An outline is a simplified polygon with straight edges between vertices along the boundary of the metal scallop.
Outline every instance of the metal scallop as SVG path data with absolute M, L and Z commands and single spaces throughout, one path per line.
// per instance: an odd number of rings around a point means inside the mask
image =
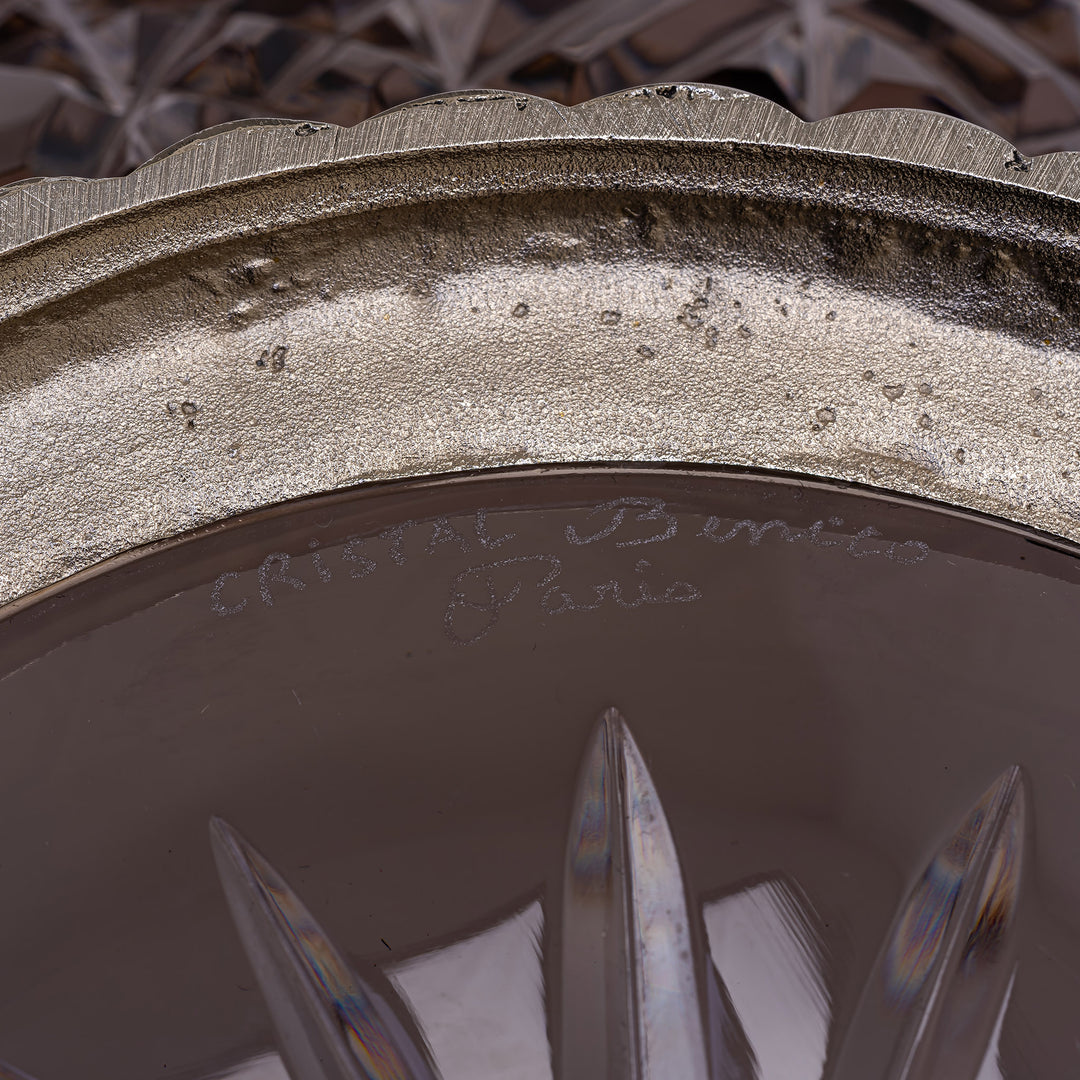
M 123 179 L 30 181 L 1 191 L 5 441 L 2 597 L 11 601 L 128 550 L 273 502 L 372 480 L 478 468 L 564 461 L 672 461 L 749 466 L 865 483 L 979 511 L 1078 540 L 1073 436 L 1077 428 L 1075 236 L 1079 187 L 1072 154 L 1017 162 L 1000 138 L 951 118 L 907 111 L 856 114 L 808 125 L 763 99 L 715 87 L 681 85 L 632 91 L 572 108 L 514 94 L 482 91 L 411 103 L 348 130 L 275 120 L 196 136 Z

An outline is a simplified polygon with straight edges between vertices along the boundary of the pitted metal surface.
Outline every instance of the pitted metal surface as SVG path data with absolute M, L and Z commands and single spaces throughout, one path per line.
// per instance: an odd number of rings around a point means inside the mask
M 275 502 L 373 480 L 521 464 L 606 461 L 726 464 L 824 477 L 928 497 L 1078 540 L 1080 392 L 1076 370 L 1080 175 L 1070 154 L 1027 160 L 994 135 L 944 116 L 902 111 L 856 114 L 808 126 L 776 106 L 741 92 L 682 84 L 644 89 L 573 107 L 502 93 L 458 94 L 403 107 L 349 129 L 281 121 L 203 133 L 121 180 L 30 182 L 0 190 L 0 341 L 3 432 L 0 596 L 10 602 L 124 551 Z

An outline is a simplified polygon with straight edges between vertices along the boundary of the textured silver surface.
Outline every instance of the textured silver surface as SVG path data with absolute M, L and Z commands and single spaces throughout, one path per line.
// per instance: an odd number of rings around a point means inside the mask
M 0 191 L 0 404 L 6 449 L 0 471 L 0 596 L 10 601 L 126 550 L 272 502 L 376 479 L 530 463 L 577 461 L 683 461 L 786 470 L 927 496 L 1076 539 L 1079 396 L 1076 369 L 1080 173 L 1071 154 L 1027 160 L 991 133 L 940 115 L 902 111 L 854 114 L 808 126 L 775 105 L 738 91 L 672 84 L 629 92 L 573 108 L 518 95 L 482 91 L 416 102 L 349 129 L 282 121 L 204 133 L 120 180 L 26 182 Z

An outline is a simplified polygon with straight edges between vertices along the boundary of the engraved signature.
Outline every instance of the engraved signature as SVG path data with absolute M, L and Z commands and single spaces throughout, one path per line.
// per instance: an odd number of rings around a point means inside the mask
M 569 546 L 565 553 L 517 553 L 465 567 L 452 577 L 443 618 L 444 634 L 454 644 L 472 644 L 487 636 L 498 625 L 503 609 L 523 595 L 534 601 L 545 616 L 558 616 L 595 611 L 604 607 L 631 610 L 645 606 L 689 603 L 702 599 L 702 589 L 687 581 L 673 580 L 647 558 L 637 559 L 630 582 L 615 577 L 573 588 L 564 581 L 564 560 L 579 548 L 612 538 L 615 549 L 664 544 L 679 534 L 680 520 L 660 498 L 629 496 L 570 511 L 584 516 L 562 528 L 560 540 Z M 381 569 L 370 547 L 376 540 L 385 545 L 386 560 L 401 567 L 414 558 L 447 551 L 450 555 L 499 550 L 517 538 L 513 531 L 494 535 L 487 524 L 491 509 L 478 509 L 470 519 L 439 517 L 398 522 L 375 536 L 350 535 L 336 553 L 342 564 L 333 569 L 323 557 L 318 539 L 309 540 L 307 555 L 317 580 L 329 584 L 337 574 L 356 580 L 366 579 Z M 781 519 L 735 521 L 710 516 L 695 536 L 721 546 L 743 535 L 755 548 L 772 536 L 783 542 L 838 548 L 854 559 L 881 558 L 906 566 L 923 561 L 930 547 L 922 540 L 885 541 L 876 527 L 868 525 L 847 536 L 835 532 L 846 524 L 838 516 L 796 528 Z M 313 584 L 297 574 L 293 564 L 296 557 L 278 550 L 267 554 L 256 569 L 257 595 L 237 595 L 240 573 L 226 570 L 211 584 L 210 610 L 221 617 L 239 615 L 254 599 L 271 608 L 281 590 L 300 591 Z
M 515 556 L 464 569 L 451 580 L 449 602 L 444 615 L 444 629 L 447 637 L 454 643 L 463 644 L 476 642 L 489 633 L 497 624 L 502 609 L 518 597 L 525 582 L 523 572 L 529 569 L 547 570 L 535 584 L 538 590 L 548 590 L 562 573 L 562 563 L 556 556 L 538 554 Z M 504 577 L 497 572 L 512 567 L 517 571 L 509 581 L 500 587 L 500 580 Z
M 627 610 L 649 605 L 691 602 L 702 597 L 700 590 L 687 582 L 675 581 L 661 591 L 655 591 L 646 578 L 652 564 L 642 558 L 634 565 L 637 578 L 633 591 L 626 591 L 617 579 L 586 586 L 591 594 L 587 599 L 576 598 L 558 584 L 563 568 L 561 560 L 553 555 L 521 555 L 461 570 L 451 581 L 449 602 L 444 617 L 444 628 L 448 639 L 459 644 L 471 644 L 486 636 L 498 623 L 501 610 L 518 597 L 525 582 L 524 576 L 517 576 L 499 589 L 496 571 L 508 568 L 544 568 L 547 572 L 533 584 L 541 610 L 549 616 L 596 610 L 609 600 L 619 607 Z M 478 613 L 482 619 L 461 617 L 469 612 Z
M 867 542 L 882 535 L 875 526 L 866 526 L 853 535 L 834 539 L 822 534 L 825 522 L 819 519 L 806 529 L 794 528 L 780 518 L 760 523 L 749 519 L 739 521 L 721 535 L 723 520 L 717 517 L 709 517 L 699 535 L 720 544 L 729 542 L 745 529 L 751 545 L 758 546 L 770 531 L 774 531 L 787 543 L 805 542 L 821 547 L 844 546 L 847 554 L 854 558 L 881 557 L 907 565 L 921 562 L 929 552 L 929 546 L 923 541 L 888 542 L 878 548 Z M 829 518 L 829 524 L 834 527 L 844 526 L 843 518 Z
M 589 511 L 588 518 L 610 511 L 614 511 L 607 525 L 591 535 L 582 536 L 572 523 L 566 526 L 565 535 L 568 542 L 577 545 L 585 545 L 610 536 L 625 523 L 630 508 L 638 510 L 632 520 L 636 522 L 658 522 L 663 524 L 663 529 L 646 536 L 640 536 L 616 541 L 616 547 L 627 547 L 661 542 L 671 539 L 676 535 L 678 525 L 676 517 L 667 510 L 664 502 L 657 498 L 623 497 L 600 504 Z

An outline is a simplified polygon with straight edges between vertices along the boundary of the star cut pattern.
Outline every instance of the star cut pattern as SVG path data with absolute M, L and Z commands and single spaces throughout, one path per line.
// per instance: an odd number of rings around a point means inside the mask
M 546 1013 L 553 1054 L 546 1073 L 567 1080 L 604 1077 L 638 1080 L 749 1080 L 762 1074 L 757 1056 L 773 1055 L 763 1075 L 775 1075 L 775 1042 L 807 1047 L 788 1026 L 752 1037 L 724 978 L 723 948 L 704 946 L 715 930 L 707 912 L 694 909 L 681 869 L 674 837 L 644 758 L 621 715 L 610 709 L 598 721 L 584 755 L 571 816 L 559 904 L 559 976 L 547 990 Z M 1020 894 L 1027 801 L 1021 771 L 1011 766 L 1000 775 L 936 851 L 899 908 L 854 1014 L 819 1061 L 799 1062 L 802 1075 L 827 1075 L 838 1080 L 927 1080 L 963 1076 L 996 1077 L 997 1041 L 1015 970 L 1015 916 Z M 436 1080 L 444 1071 L 421 1009 L 408 1000 L 408 981 L 391 976 L 377 987 L 356 973 L 285 880 L 259 852 L 228 824 L 216 818 L 211 824 L 212 846 L 228 905 L 272 1018 L 292 1080 Z M 800 890 L 780 883 L 753 886 L 737 932 L 755 934 L 745 911 L 775 914 L 757 957 L 762 964 L 777 924 L 789 927 L 795 947 L 779 948 L 781 962 L 796 966 L 814 955 L 813 908 Z M 823 981 L 810 988 L 827 1019 L 828 994 Z
M 1027 155 L 1080 146 L 1080 7 L 1069 0 L 727 0 L 413 0 L 134 0 L 0 0 L 0 182 L 40 175 L 106 176 L 126 172 L 171 144 L 205 127 L 251 117 L 280 116 L 351 125 L 389 106 L 424 95 L 478 86 L 529 92 L 570 104 L 644 82 L 716 81 L 764 94 L 811 120 L 876 105 L 942 109 L 997 131 Z

